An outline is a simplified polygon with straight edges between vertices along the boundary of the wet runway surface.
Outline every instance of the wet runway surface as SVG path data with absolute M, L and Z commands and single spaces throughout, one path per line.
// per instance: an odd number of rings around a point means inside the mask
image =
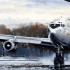
M 52 65 L 54 65 L 54 61 L 55 53 L 52 51 L 44 50 L 39 48 L 29 47 L 25 47 L 27 46 L 23 47 L 17 46 L 19 47 L 15 50 L 17 51 L 12 52 L 8 52 L 4 51 L 3 53 L 3 49 L 1 45 L 0 47 L 0 57 L 1 55 L 0 60 L 0 70 L 54 70 L 54 66 Z M 70 70 L 70 65 L 69 67 L 70 63 L 70 53 L 66 53 L 64 56 L 64 60 L 65 60 L 64 64 L 69 66 L 65 67 L 65 70 Z

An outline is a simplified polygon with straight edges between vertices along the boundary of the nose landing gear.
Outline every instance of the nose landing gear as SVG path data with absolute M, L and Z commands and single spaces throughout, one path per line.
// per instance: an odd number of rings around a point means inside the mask
M 59 47 L 56 52 L 56 57 L 54 59 L 54 66 L 55 70 L 64 70 L 64 53 L 63 52 Z

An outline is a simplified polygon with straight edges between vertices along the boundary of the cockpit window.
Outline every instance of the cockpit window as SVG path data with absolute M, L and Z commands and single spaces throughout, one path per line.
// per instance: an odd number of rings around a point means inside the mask
M 63 27 L 66 25 L 62 24 L 60 25 Z
M 61 23 L 63 22 L 59 22 L 57 23 Z
M 61 26 L 59 25 L 61 24 L 50 24 L 50 27 L 54 29 Z

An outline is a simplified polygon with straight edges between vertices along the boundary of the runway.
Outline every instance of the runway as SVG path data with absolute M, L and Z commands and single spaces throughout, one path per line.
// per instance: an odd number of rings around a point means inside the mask
M 20 47 L 19 45 L 19 48 L 14 52 L 5 52 L 4 50 L 4 56 L 1 54 L 3 53 L 2 50 L 2 46 L 0 46 L 0 70 L 54 70 L 54 61 L 55 53 L 52 51 L 41 50 L 37 48 L 32 48 L 31 46 L 31 48 L 24 46 L 26 47 Z M 70 53 L 68 53 L 64 55 L 64 61 L 65 67 L 64 65 L 65 70 L 67 69 L 68 70 L 69 69 L 70 70 Z
M 54 70 L 54 68 L 53 59 L 54 53 L 53 56 L 49 57 L 51 56 L 47 57 L 40 57 L 32 58 L 34 57 L 30 58 L 20 57 L 16 58 L 7 56 L 3 57 L 0 57 L 0 69 L 2 70 L 6 69 L 4 70 L 22 70 L 20 69 L 27 70 Z M 69 70 L 70 68 L 69 62 L 70 63 L 69 61 L 65 61 L 65 64 L 68 63 L 67 65 L 64 65 L 64 70 Z

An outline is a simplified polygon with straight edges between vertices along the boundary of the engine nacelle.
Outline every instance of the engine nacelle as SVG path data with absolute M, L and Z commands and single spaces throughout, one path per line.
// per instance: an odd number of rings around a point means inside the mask
M 9 51 L 14 50 L 12 49 L 16 49 L 15 44 L 11 41 L 5 41 L 3 45 L 4 50 Z

